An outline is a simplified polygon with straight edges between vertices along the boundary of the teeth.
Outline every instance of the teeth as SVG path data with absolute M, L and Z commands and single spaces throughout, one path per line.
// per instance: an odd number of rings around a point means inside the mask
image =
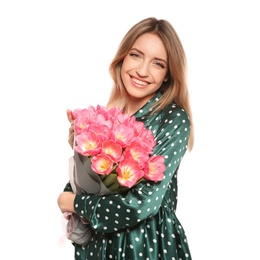
M 147 83 L 136 79 L 133 79 L 134 82 L 140 85 L 147 85 Z

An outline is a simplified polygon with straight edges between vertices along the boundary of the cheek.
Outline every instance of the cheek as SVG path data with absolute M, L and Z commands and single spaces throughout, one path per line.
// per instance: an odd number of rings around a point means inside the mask
M 126 78 L 128 74 L 127 73 L 127 67 L 125 63 L 126 62 L 123 62 L 121 68 L 120 75 L 124 85 L 126 84 Z
M 127 69 L 126 67 L 126 63 L 123 61 L 120 72 L 122 80 L 123 79 L 124 79 Z
M 127 65 L 125 61 L 125 58 L 123 62 L 122 61 L 121 69 L 121 73 L 124 72 L 125 72 L 127 66 L 125 65 Z
M 160 72 L 158 73 L 154 73 L 154 79 L 159 83 L 163 83 L 165 79 L 166 75 L 166 73 L 162 73 Z
M 128 65 L 127 57 L 125 57 L 123 61 L 121 70 L 125 71 Z
M 136 62 L 128 56 L 126 56 L 123 61 L 122 66 L 122 70 L 125 72 L 135 69 L 136 65 Z
M 121 76 L 122 78 L 126 70 L 125 67 L 125 63 L 123 62 L 120 70 Z
M 129 73 L 134 69 L 133 62 L 130 61 L 132 60 L 130 60 L 126 58 L 123 61 L 121 68 L 121 77 L 125 85 L 125 80 L 129 77 Z

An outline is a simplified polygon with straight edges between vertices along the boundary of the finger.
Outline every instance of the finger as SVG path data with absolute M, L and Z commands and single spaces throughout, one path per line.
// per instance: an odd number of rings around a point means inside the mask
M 69 131 L 72 132 L 74 131 L 74 121 L 72 121 L 70 127 L 69 126 Z
M 72 124 L 69 128 L 69 135 L 75 134 L 74 133 L 74 124 Z
M 72 134 L 71 134 L 68 139 L 68 142 L 71 147 L 72 149 L 73 147 L 74 139 L 74 135 Z
M 74 139 L 74 121 L 72 121 L 71 124 L 70 128 L 69 126 L 69 131 L 68 142 L 73 149 Z
M 70 121 L 68 122 L 72 122 L 74 120 L 73 115 L 71 110 L 67 109 L 66 111 L 68 120 Z

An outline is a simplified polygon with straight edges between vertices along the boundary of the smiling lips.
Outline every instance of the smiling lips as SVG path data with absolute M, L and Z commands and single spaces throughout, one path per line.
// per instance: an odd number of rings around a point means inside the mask
M 133 84 L 138 87 L 144 87 L 148 86 L 149 83 L 144 81 L 142 81 L 132 77 L 132 79 L 131 77 L 132 81 L 136 84 Z

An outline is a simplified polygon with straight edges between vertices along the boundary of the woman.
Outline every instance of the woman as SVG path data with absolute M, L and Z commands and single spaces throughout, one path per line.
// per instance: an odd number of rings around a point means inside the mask
M 122 259 L 148 259 L 152 260 L 156 259 L 192 259 L 184 230 L 175 214 L 177 202 L 177 174 L 181 161 L 187 150 L 192 150 L 193 144 L 193 125 L 186 79 L 186 59 L 184 50 L 179 38 L 171 24 L 165 20 L 160 20 L 152 17 L 143 20 L 132 27 L 124 37 L 110 66 L 110 71 L 114 84 L 107 106 L 121 108 L 124 112 L 135 116 L 138 121 L 143 121 L 146 127 L 152 131 L 156 139 L 155 154 L 164 156 L 166 168 L 164 173 L 165 177 L 161 182 L 141 182 L 133 187 L 126 193 L 106 196 L 73 194 L 69 182 L 58 198 L 58 204 L 62 212 L 72 212 L 88 220 L 94 232 L 90 242 L 85 246 L 75 245 L 75 260 Z M 70 111 L 68 111 L 68 118 L 71 123 L 69 139 L 69 144 L 73 144 L 73 119 Z

